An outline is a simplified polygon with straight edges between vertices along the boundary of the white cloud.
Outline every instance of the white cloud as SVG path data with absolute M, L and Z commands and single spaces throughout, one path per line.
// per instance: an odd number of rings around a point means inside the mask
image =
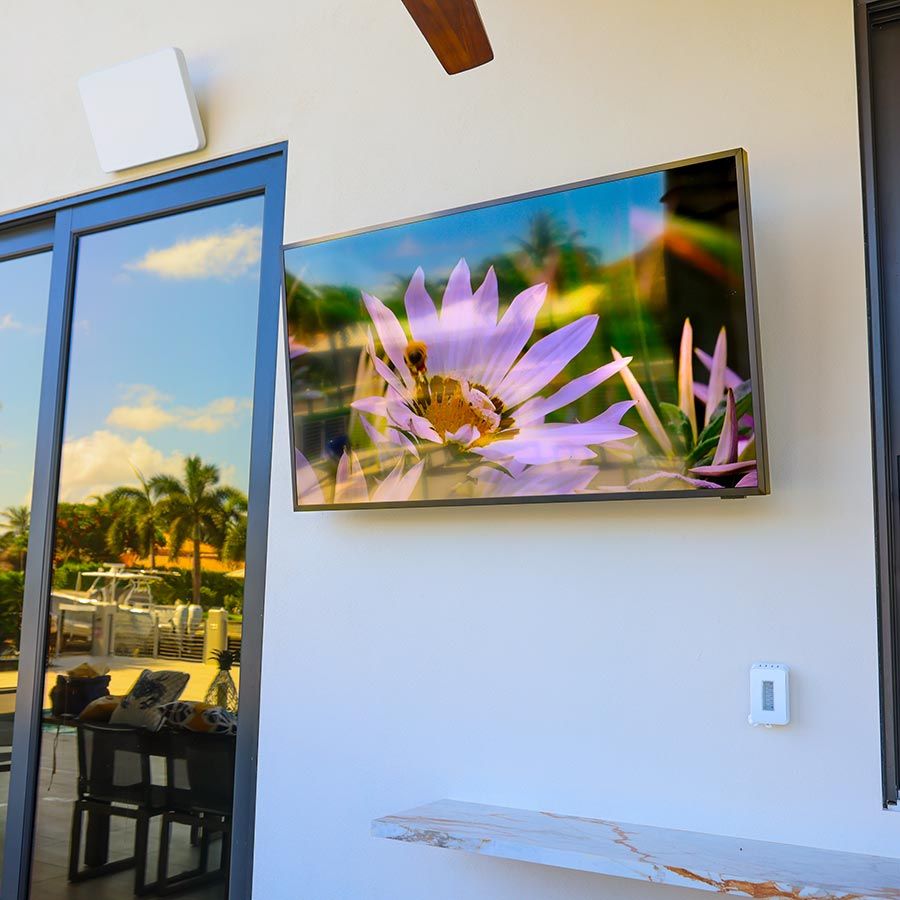
M 251 407 L 251 401 L 245 398 L 225 397 L 219 398 L 201 407 L 171 406 L 170 402 L 172 398 L 147 385 L 132 385 L 125 392 L 125 403 L 112 409 L 106 419 L 107 424 L 135 431 L 153 432 L 167 427 L 212 434 L 220 432 L 225 428 L 236 424 L 240 414 Z
M 135 468 L 148 476 L 163 473 L 179 476 L 183 473 L 184 456 L 177 452 L 167 455 L 151 445 L 142 436 L 130 441 L 109 431 L 99 430 L 86 436 L 65 442 L 63 446 L 60 488 L 60 500 L 67 502 L 81 501 L 94 494 L 102 494 L 120 485 L 138 485 Z
M 14 318 L 13 313 L 7 313 L 0 318 L 0 331 L 11 330 L 22 330 L 24 327 L 23 323 Z
M 146 272 L 167 279 L 235 278 L 245 273 L 257 264 L 260 258 L 261 227 L 235 226 L 229 230 L 178 242 L 167 248 L 150 250 L 142 259 L 126 265 L 127 269 Z

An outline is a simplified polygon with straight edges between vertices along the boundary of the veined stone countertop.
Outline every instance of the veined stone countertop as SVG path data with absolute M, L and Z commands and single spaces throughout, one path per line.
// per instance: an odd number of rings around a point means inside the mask
M 372 821 L 372 834 L 377 837 L 608 875 L 767 900 L 900 900 L 900 859 L 826 850 L 656 827 L 448 800 L 442 800 Z

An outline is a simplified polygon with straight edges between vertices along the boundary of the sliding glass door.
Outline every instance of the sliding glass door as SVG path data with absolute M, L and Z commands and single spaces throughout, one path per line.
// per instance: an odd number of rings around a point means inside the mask
M 15 728 L 2 898 L 120 898 L 177 892 L 195 898 L 249 897 L 266 534 L 283 208 L 284 148 L 275 148 L 106 192 L 54 210 L 52 270 L 46 265 L 44 309 L 50 300 L 35 459 L 27 549 L 21 533 L 29 485 L 10 485 L 0 498 L 6 514 L 9 580 L 23 583 L 19 707 Z M 32 397 L 32 448 L 38 414 Z M 0 705 L 5 685 L 0 645 Z M 26 320 L 11 307 L 9 323 Z

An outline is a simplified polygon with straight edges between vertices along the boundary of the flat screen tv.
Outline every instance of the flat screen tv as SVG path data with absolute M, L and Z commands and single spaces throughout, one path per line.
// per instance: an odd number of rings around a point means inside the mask
M 291 245 L 285 251 L 287 357 L 291 395 L 295 504 L 297 510 L 674 497 L 732 497 L 768 493 L 746 154 L 735 150 L 492 201 Z

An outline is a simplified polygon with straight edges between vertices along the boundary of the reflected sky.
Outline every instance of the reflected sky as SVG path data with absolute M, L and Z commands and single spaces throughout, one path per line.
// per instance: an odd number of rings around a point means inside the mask
M 135 467 L 148 477 L 159 472 L 181 474 L 185 455 L 197 454 L 220 467 L 223 482 L 246 490 L 256 326 L 263 198 L 255 197 L 86 236 L 80 241 L 60 499 L 74 502 L 123 484 L 135 483 Z
M 45 252 L 0 263 L 0 509 L 29 503 L 34 463 L 34 446 L 39 399 L 51 262 L 51 253 Z
M 470 264 L 518 249 L 517 241 L 526 239 L 532 220 L 540 213 L 549 213 L 564 226 L 581 233 L 583 243 L 599 251 L 602 260 L 610 262 L 634 252 L 648 241 L 647 217 L 658 219 L 661 227 L 665 172 L 659 172 L 487 207 L 452 216 L 439 217 L 297 248 L 287 251 L 285 259 L 290 273 L 308 284 L 350 284 L 364 286 L 369 292 L 385 292 L 395 285 L 396 273 L 408 273 L 421 265 L 429 279 L 445 279 L 463 254 L 469 256 Z M 635 229 L 632 218 L 635 209 L 646 213 L 642 229 Z
M 75 502 L 119 485 L 136 483 L 135 467 L 149 477 L 158 472 L 181 473 L 183 457 L 192 453 L 220 466 L 223 481 L 245 490 L 248 482 L 248 456 L 257 313 L 262 198 L 256 197 L 90 235 L 80 240 L 60 499 Z M 38 403 L 50 262 L 50 253 L 0 264 L 0 507 L 29 502 L 28 488 L 33 468 L 33 439 Z M 200 353 L 205 361 L 198 374 L 196 362 Z

